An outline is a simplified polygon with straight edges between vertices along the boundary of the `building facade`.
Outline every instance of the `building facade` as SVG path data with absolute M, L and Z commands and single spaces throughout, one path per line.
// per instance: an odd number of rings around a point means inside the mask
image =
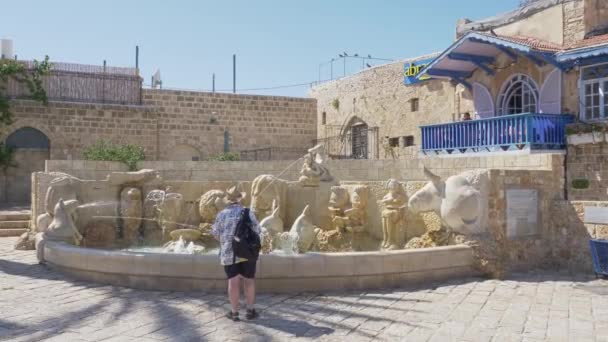
M 0 178 L 0 202 L 29 202 L 32 172 L 44 170 L 45 160 L 80 160 L 84 149 L 102 140 L 120 144 L 135 144 L 143 147 L 146 160 L 187 161 L 201 161 L 225 152 L 242 153 L 246 157 L 260 160 L 281 159 L 296 159 L 303 155 L 316 137 L 316 100 L 303 98 L 196 92 L 158 89 L 141 89 L 141 77 L 132 75 L 107 75 L 80 69 L 75 72 L 66 71 L 68 65 L 60 65 L 62 71 L 53 70 L 44 83 L 50 100 L 46 106 L 36 102 L 16 99 L 10 103 L 15 119 L 11 125 L 2 127 L 0 138 L 14 150 L 15 167 L 10 167 Z M 12 86 L 11 94 L 17 98 L 24 90 Z M 113 91 L 114 86 L 127 86 L 130 92 Z M 133 87 L 134 76 L 140 87 Z M 115 83 L 107 86 L 106 81 Z
M 604 63 L 608 63 L 608 2 L 597 0 L 540 0 L 511 12 L 475 22 L 465 19 L 457 21 L 456 41 L 443 52 L 371 68 L 349 77 L 322 84 L 311 90 L 310 95 L 318 100 L 317 137 L 336 147 L 335 155 L 352 155 L 351 150 L 374 150 L 376 154 L 366 154 L 366 158 L 412 158 L 419 154 L 452 154 L 517 150 L 565 150 L 565 125 L 574 120 L 592 121 L 603 120 L 606 116 L 604 102 Z M 357 147 L 356 138 L 361 127 L 373 127 L 374 134 L 368 135 L 366 148 Z M 473 120 L 459 123 L 462 118 Z

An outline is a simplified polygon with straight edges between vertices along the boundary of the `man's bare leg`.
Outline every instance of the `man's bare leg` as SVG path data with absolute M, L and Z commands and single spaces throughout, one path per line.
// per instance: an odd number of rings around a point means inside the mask
M 255 303 L 255 279 L 251 278 L 252 279 L 244 278 L 243 277 L 244 285 L 244 291 L 246 300 L 247 308 L 252 310 Z
M 240 290 L 240 281 L 241 277 L 242 276 L 238 275 L 228 280 L 228 295 L 231 306 L 232 312 L 236 314 L 239 310 Z

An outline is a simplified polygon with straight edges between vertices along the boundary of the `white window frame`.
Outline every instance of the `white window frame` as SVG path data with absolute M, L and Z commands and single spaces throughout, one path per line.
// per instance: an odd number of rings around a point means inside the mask
M 499 93 L 497 97 L 497 102 L 496 109 L 498 116 L 515 115 L 507 113 L 508 105 L 508 100 L 507 96 L 510 95 L 509 93 L 517 83 L 522 83 L 523 85 L 528 87 L 535 102 L 534 105 L 534 113 L 539 113 L 540 89 L 534 80 L 529 76 L 525 74 L 521 73 L 517 73 L 508 78 L 503 84 Z M 523 93 L 522 96 L 522 111 L 524 106 L 523 101 Z M 529 113 L 527 112 L 521 112 L 524 113 Z
M 605 94 L 608 89 L 604 89 L 603 85 L 608 81 L 608 77 L 598 78 L 586 80 L 583 80 L 583 77 L 585 69 L 596 67 L 602 65 L 608 65 L 608 63 L 601 63 L 584 67 L 580 69 L 579 76 L 579 104 L 580 102 L 579 116 L 580 120 L 584 122 L 599 122 L 604 121 L 608 119 L 608 112 L 605 106 Z M 595 83 L 599 83 L 598 91 L 599 101 L 599 118 L 586 118 L 587 100 L 586 86 L 594 84 Z

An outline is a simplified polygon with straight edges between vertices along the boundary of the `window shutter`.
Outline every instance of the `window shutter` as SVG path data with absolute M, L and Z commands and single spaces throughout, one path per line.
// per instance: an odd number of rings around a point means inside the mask
M 561 71 L 557 68 L 552 71 L 542 85 L 540 93 L 539 108 L 540 113 L 553 114 L 561 114 Z
M 475 113 L 477 118 L 488 118 L 494 116 L 494 105 L 492 97 L 490 93 L 486 87 L 478 83 L 473 83 L 473 96 Z

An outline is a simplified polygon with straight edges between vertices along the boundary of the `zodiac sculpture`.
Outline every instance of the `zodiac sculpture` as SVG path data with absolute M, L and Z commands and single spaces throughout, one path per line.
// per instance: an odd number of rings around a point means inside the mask
M 383 239 L 381 247 L 390 250 L 399 249 L 399 229 L 404 216 L 403 210 L 406 203 L 406 195 L 404 190 L 398 181 L 394 179 L 390 179 L 386 185 L 388 192 L 383 198 L 381 202 L 384 207 L 381 214 L 382 216 Z
M 478 233 L 482 231 L 483 226 L 484 207 L 481 190 L 485 190 L 487 178 L 482 171 L 467 171 L 461 174 L 449 177 L 444 181 L 438 176 L 424 168 L 424 174 L 431 181 L 409 198 L 408 206 L 413 213 L 428 211 L 435 211 L 441 218 L 444 224 L 456 232 L 464 234 Z

